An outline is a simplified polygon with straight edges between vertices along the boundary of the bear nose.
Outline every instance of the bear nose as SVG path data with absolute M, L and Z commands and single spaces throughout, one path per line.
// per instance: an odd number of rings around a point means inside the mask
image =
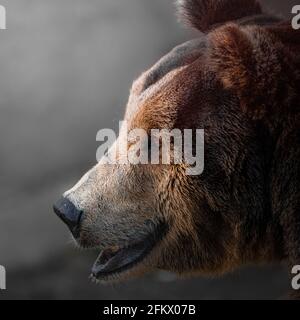
M 80 229 L 80 222 L 82 215 L 82 211 L 77 209 L 73 203 L 66 198 L 62 197 L 59 201 L 56 202 L 53 207 L 54 211 L 58 216 L 68 227 L 75 238 L 79 237 Z

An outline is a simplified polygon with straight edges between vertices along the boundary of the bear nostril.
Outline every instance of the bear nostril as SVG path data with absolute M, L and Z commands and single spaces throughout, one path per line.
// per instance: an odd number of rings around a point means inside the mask
M 54 211 L 57 215 L 68 227 L 72 233 L 75 238 L 79 237 L 80 229 L 80 224 L 83 211 L 77 209 L 75 205 L 70 201 L 66 198 L 61 198 L 53 207 Z

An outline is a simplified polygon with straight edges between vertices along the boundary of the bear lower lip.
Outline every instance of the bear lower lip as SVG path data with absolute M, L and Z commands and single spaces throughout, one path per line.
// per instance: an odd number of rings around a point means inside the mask
M 152 250 L 155 245 L 165 234 L 167 229 L 165 224 L 161 223 L 155 228 L 154 232 L 147 237 L 141 241 L 133 243 L 133 244 L 126 247 L 120 248 L 111 248 L 103 250 L 99 255 L 92 268 L 92 277 L 93 277 L 99 280 L 105 280 L 108 276 L 118 274 L 131 268 L 140 263 Z
M 152 246 L 149 244 L 145 244 L 142 242 L 131 246 L 117 250 L 118 251 L 114 252 L 110 249 L 105 250 L 101 252 L 93 266 L 92 271 L 93 276 L 98 279 L 106 276 L 124 271 L 128 269 L 142 260 L 147 254 L 151 250 Z

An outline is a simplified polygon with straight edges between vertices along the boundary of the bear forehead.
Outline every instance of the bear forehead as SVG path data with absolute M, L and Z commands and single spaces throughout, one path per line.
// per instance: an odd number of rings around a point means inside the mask
M 173 70 L 184 66 L 190 63 L 198 57 L 203 51 L 206 47 L 206 38 L 204 35 L 199 38 L 185 42 L 185 43 L 176 47 L 169 53 L 162 58 L 150 69 L 146 72 L 139 85 L 141 92 L 145 91 L 147 89 L 151 86 L 156 83 L 160 80 L 166 75 Z
M 199 38 L 185 43 L 175 48 L 169 53 L 161 59 L 151 68 L 140 76 L 133 84 L 127 107 L 125 118 L 131 128 L 142 128 L 146 129 L 157 128 L 171 128 L 177 120 L 178 109 L 183 107 L 187 102 L 192 103 L 192 96 L 196 96 L 195 89 L 198 95 L 200 94 L 199 87 L 204 88 L 209 81 L 203 78 L 203 72 L 206 68 L 204 59 L 207 45 L 207 37 L 203 35 Z

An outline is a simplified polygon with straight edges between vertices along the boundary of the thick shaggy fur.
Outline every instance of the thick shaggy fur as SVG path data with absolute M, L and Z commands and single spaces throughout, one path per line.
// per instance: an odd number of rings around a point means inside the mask
M 205 128 L 205 170 L 201 176 L 186 176 L 184 167 L 176 165 L 166 166 L 104 166 L 100 164 L 93 168 L 79 184 L 65 194 L 78 208 L 84 211 L 80 242 L 83 246 L 104 248 L 111 246 L 121 246 L 142 237 L 149 232 L 144 221 L 164 221 L 168 226 L 168 232 L 139 266 L 113 278 L 122 278 L 157 267 L 185 274 L 221 274 L 248 263 L 286 261 L 290 267 L 300 263 L 300 152 L 300 31 L 293 30 L 289 24 L 263 14 L 256 0 L 180 0 L 179 5 L 179 15 L 189 24 L 201 31 L 199 38 L 176 48 L 140 77 L 133 85 L 125 117 L 129 125 L 129 129 L 142 128 L 148 131 L 152 129 L 192 129 Z
M 214 0 L 216 1 L 208 0 L 177 0 L 178 14 L 179 18 L 185 23 L 196 29 L 204 32 L 208 30 L 213 26 L 218 24 L 222 24 L 229 21 L 233 21 L 248 16 L 261 14 L 262 10 L 260 4 L 255 0 Z

